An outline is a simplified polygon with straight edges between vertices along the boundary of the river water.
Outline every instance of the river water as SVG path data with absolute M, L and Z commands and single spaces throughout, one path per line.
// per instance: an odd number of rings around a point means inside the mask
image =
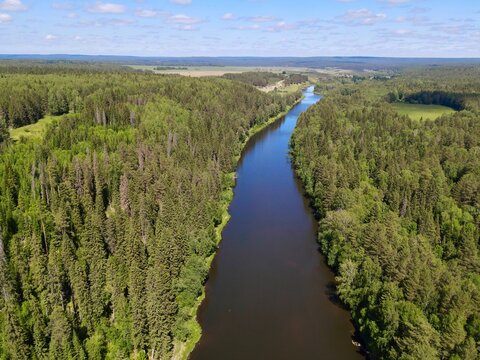
M 206 297 L 198 311 L 198 319 L 202 328 L 202 338 L 189 358 L 193 360 L 284 359 L 363 359 L 352 344 L 353 329 L 348 312 L 336 304 L 332 297 L 333 274 L 326 265 L 316 242 L 316 222 L 289 159 L 289 141 L 299 115 L 320 99 L 310 87 L 304 92 L 305 98 L 284 117 L 250 139 L 244 151 L 237 170 L 237 181 L 229 211 L 231 218 L 221 235 L 223 239 L 212 265 L 206 287 Z

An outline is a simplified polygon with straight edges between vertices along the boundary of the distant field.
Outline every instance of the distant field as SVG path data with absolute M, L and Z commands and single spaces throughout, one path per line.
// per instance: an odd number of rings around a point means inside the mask
M 408 104 L 406 103 L 396 103 L 392 105 L 397 112 L 403 115 L 407 115 L 414 120 L 424 120 L 429 119 L 433 120 L 445 114 L 456 112 L 454 110 L 448 107 L 439 105 Z
M 56 116 L 52 116 L 48 115 L 41 119 L 37 122 L 33 124 L 28 125 L 10 130 L 10 136 L 14 141 L 18 141 L 23 137 L 30 139 L 41 139 L 43 136 L 47 128 L 47 125 L 52 123 L 56 120 L 60 119 L 66 115 Z
M 281 67 L 249 67 L 219 66 L 178 66 L 182 69 L 172 69 L 168 67 L 164 70 L 157 70 L 157 66 L 141 65 L 127 65 L 138 70 L 150 70 L 158 74 L 175 74 L 185 76 L 197 77 L 216 76 L 220 77 L 227 73 L 239 73 L 256 71 L 263 72 L 281 73 L 285 71 L 287 73 L 296 73 L 305 74 L 314 79 L 321 74 L 334 74 L 340 70 L 333 71 L 328 69 L 316 70 L 305 68 Z M 304 88 L 308 86 L 310 83 L 296 84 L 285 86 L 283 80 L 274 84 L 263 87 L 256 87 L 265 92 L 269 92 L 276 89 L 280 92 L 287 93 L 291 93 Z
M 134 69 L 143 70 L 150 70 L 158 74 L 176 74 L 184 76 L 200 77 L 211 76 L 221 76 L 227 73 L 238 73 L 247 71 L 252 70 L 252 68 L 240 67 L 232 67 L 210 66 L 199 66 L 195 67 L 193 66 L 185 67 L 188 69 L 176 69 L 156 70 L 157 66 L 137 65 L 128 65 Z
M 308 68 L 286 67 L 247 67 L 225 66 L 186 66 L 187 69 L 177 69 L 155 70 L 157 66 L 139 65 L 128 65 L 128 66 L 138 70 L 150 70 L 159 74 L 176 74 L 184 76 L 200 77 L 209 76 L 222 76 L 227 73 L 237 73 L 253 71 L 266 71 L 279 73 L 283 71 L 290 73 L 306 73 L 304 72 L 316 73 L 317 71 Z M 328 71 L 324 69 L 318 72 L 324 73 Z

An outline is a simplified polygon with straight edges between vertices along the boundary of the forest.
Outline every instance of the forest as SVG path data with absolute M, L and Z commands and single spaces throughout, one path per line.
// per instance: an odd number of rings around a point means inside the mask
M 228 79 L 240 81 L 253 86 L 263 87 L 275 84 L 281 81 L 285 81 L 285 85 L 299 84 L 303 83 L 308 82 L 308 76 L 301 74 L 293 73 L 288 75 L 285 71 L 281 73 L 276 73 L 265 71 L 246 71 L 248 72 L 236 73 L 228 73 L 222 76 Z
M 0 359 L 124 359 L 166 358 L 178 353 L 191 336 L 197 298 L 201 295 L 208 270 L 207 259 L 216 250 L 218 238 L 216 227 L 222 222 L 234 171 L 243 145 L 254 127 L 259 127 L 289 108 L 302 94 L 267 94 L 240 82 L 223 79 L 155 75 L 89 65 L 76 67 L 67 64 L 57 66 L 0 66 Z M 48 114 L 61 116 L 47 127 L 41 139 L 22 138 L 16 142 L 9 139 L 8 129 L 34 123 Z
M 194 78 L 141 72 L 115 65 L 70 63 L 0 62 L 0 359 L 147 359 L 181 357 L 195 333 L 195 313 L 208 273 L 209 259 L 218 247 L 219 233 L 234 182 L 233 175 L 243 146 L 252 132 L 286 111 L 301 97 L 301 93 L 264 93 L 252 87 L 284 80 L 286 84 L 302 83 L 309 78 L 299 74 L 276 74 L 267 72 L 228 74 L 221 78 Z M 345 307 L 349 309 L 364 352 L 373 359 L 478 359 L 480 353 L 480 71 L 478 66 L 408 68 L 391 76 L 358 73 L 351 77 L 323 77 L 315 90 L 325 97 L 301 115 L 290 144 L 293 163 L 318 220 L 318 243 L 336 276 L 336 294 Z M 395 104 L 442 105 L 452 109 L 450 113 L 434 118 L 415 119 L 396 111 Z M 9 132 L 52 116 L 40 138 L 23 135 L 15 142 Z
M 359 337 L 369 358 L 378 359 L 478 359 L 480 355 L 480 140 L 480 80 L 478 67 L 460 66 L 409 69 L 390 79 L 376 79 L 366 76 L 354 79 L 337 79 L 330 84 L 321 84 L 316 91 L 328 90 L 325 97 L 301 116 L 291 142 L 294 165 L 309 197 L 319 222 L 318 241 L 328 263 L 336 273 L 337 296 L 350 311 Z M 395 102 L 446 105 L 458 111 L 433 119 L 413 120 L 407 115 L 399 115 L 390 104 Z

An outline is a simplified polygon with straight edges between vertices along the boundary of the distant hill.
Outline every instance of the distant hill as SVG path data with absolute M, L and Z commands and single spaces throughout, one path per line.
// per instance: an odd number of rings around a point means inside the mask
M 398 58 L 376 57 L 262 57 L 147 57 L 127 56 L 105 55 L 80 55 L 58 54 L 45 55 L 33 54 L 5 54 L 0 56 L 0 60 L 27 60 L 52 61 L 78 61 L 101 62 L 111 62 L 121 64 L 128 64 L 174 66 L 271 66 L 294 67 L 322 68 L 327 67 L 337 67 L 345 69 L 362 70 L 396 69 L 411 66 L 426 66 L 480 64 L 480 58 Z

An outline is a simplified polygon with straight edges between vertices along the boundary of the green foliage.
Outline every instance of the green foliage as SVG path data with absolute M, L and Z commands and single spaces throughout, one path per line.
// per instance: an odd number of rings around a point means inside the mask
M 457 71 L 433 70 L 437 80 L 430 74 L 409 73 L 388 81 L 366 80 L 356 83 L 338 84 L 327 96 L 301 116 L 292 140 L 294 163 L 319 218 L 319 240 L 328 262 L 337 273 L 337 290 L 341 299 L 351 310 L 353 319 L 372 358 L 397 359 L 477 359 L 480 341 L 480 289 L 479 285 L 480 267 L 479 249 L 480 229 L 480 107 L 474 107 L 477 78 L 472 74 L 456 79 Z M 384 100 L 391 88 L 402 89 L 400 93 L 435 93 L 436 89 L 462 90 L 464 98 L 469 100 L 470 109 L 444 115 L 433 121 L 418 122 L 399 114 Z
M 232 80 L 240 81 L 253 86 L 263 87 L 274 84 L 285 79 L 284 75 L 270 72 L 262 71 L 248 71 L 250 72 L 234 73 L 227 73 L 223 75 L 223 77 Z
M 0 144 L 9 138 L 9 133 L 5 119 L 0 115 Z
M 214 251 L 217 241 L 215 226 L 221 223 L 226 200 L 225 196 L 244 141 L 252 128 L 266 123 L 272 117 L 283 111 L 298 98 L 298 93 L 286 96 L 265 94 L 247 85 L 223 79 L 199 79 L 131 73 L 46 72 L 39 75 L 23 73 L 18 69 L 0 78 L 0 82 L 10 84 L 18 99 L 0 95 L 0 108 L 11 127 L 33 122 L 47 113 L 55 114 L 73 112 L 54 121 L 50 116 L 29 127 L 39 127 L 38 132 L 15 129 L 25 141 L 6 142 L 0 152 L 0 355 L 7 359 L 125 359 L 167 358 L 173 354 L 174 345 L 198 335 L 192 324 L 195 314 L 194 309 L 207 275 L 207 260 Z
M 31 140 L 33 139 L 37 140 L 41 140 L 45 134 L 47 130 L 48 125 L 56 121 L 60 120 L 64 118 L 63 116 L 51 116 L 47 115 L 35 123 L 16 128 L 10 130 L 10 135 L 11 139 L 17 141 L 23 138 Z
M 464 102 L 462 99 L 462 95 L 443 91 L 423 91 L 416 93 L 410 94 L 405 97 L 405 102 L 413 104 L 436 105 L 442 105 L 451 108 L 455 110 L 461 110 L 465 108 Z
M 286 85 L 299 84 L 305 83 L 309 81 L 309 79 L 307 75 L 299 74 L 289 74 L 285 80 L 285 83 Z
M 223 75 L 223 77 L 232 80 L 240 81 L 245 83 L 251 85 L 259 87 L 265 87 L 269 85 L 273 85 L 283 80 L 286 85 L 302 84 L 308 82 L 308 76 L 294 73 L 290 74 L 282 73 L 275 73 L 263 71 L 248 71 L 250 72 L 234 73 L 227 73 Z
M 391 104 L 395 110 L 400 114 L 409 116 L 411 119 L 420 121 L 421 120 L 425 120 L 427 119 L 434 120 L 441 116 L 445 114 L 449 114 L 455 111 L 445 106 L 439 105 L 426 105 L 420 104 L 398 103 Z

